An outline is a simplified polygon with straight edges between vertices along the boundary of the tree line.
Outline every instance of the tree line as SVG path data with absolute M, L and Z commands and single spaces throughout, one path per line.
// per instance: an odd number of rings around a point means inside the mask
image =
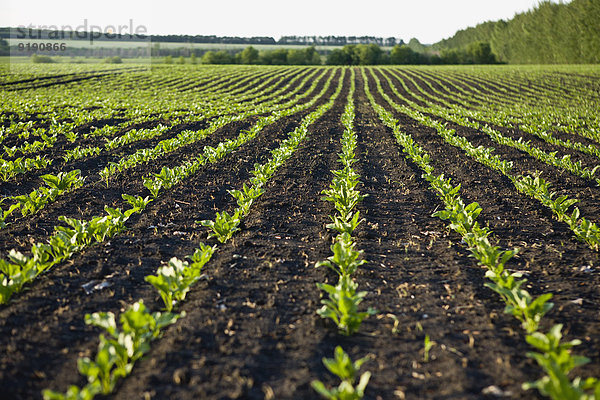
M 486 22 L 457 32 L 454 36 L 434 44 L 432 48 L 442 53 L 463 49 L 476 41 L 489 43 L 492 52 L 499 61 L 507 63 L 534 63 L 547 64 L 570 63 L 600 63 L 600 0 L 574 0 L 569 3 L 555 3 L 545 0 L 529 11 L 515 15 L 513 19 Z
M 201 57 L 200 62 L 204 64 L 239 64 L 272 65 L 319 65 L 322 63 L 321 58 L 313 45 L 304 49 L 279 49 L 267 51 L 259 51 L 251 46 L 247 46 L 244 50 L 236 52 L 231 52 L 223 50 L 217 51 L 207 51 Z
M 393 37 L 386 38 L 370 36 L 331 36 L 282 36 L 277 42 L 277 44 L 298 45 L 320 45 L 343 46 L 349 44 L 376 44 L 380 46 L 392 47 L 398 44 L 404 44 L 404 40 Z
M 420 49 L 413 40 L 413 44 L 395 45 L 389 52 L 374 44 L 346 45 L 338 49 L 326 52 L 322 58 L 313 45 L 304 49 L 281 49 L 266 51 L 259 51 L 251 46 L 246 47 L 243 51 L 233 52 L 223 50 L 205 52 L 199 60 L 204 64 L 251 64 L 274 65 L 318 65 L 322 64 L 333 65 L 366 65 L 407 64 L 492 64 L 497 62 L 491 51 L 489 44 L 482 42 L 472 43 L 464 49 L 444 51 L 439 54 L 423 52 L 414 49 Z
M 426 47 L 420 47 L 415 38 L 407 45 L 395 45 L 390 52 L 382 50 L 378 45 L 347 45 L 340 49 L 335 49 L 327 56 L 326 64 L 331 65 L 379 65 L 392 64 L 396 65 L 407 64 L 429 64 L 433 65 L 450 64 L 495 64 L 497 61 L 488 43 L 482 42 L 475 42 L 463 49 L 459 49 L 437 53 L 429 52 Z
M 342 46 L 348 44 L 375 44 L 389 47 L 404 43 L 402 39 L 391 37 L 386 38 L 371 36 L 320 36 L 316 35 L 308 36 L 283 36 L 277 40 L 269 36 L 240 37 L 236 36 L 198 35 L 181 35 L 177 34 L 159 35 L 150 35 L 142 34 L 138 35 L 97 33 L 93 34 L 96 41 L 132 41 L 147 40 L 157 43 L 200 43 L 223 44 L 268 45 L 325 45 Z M 34 38 L 53 40 L 52 39 L 87 40 L 91 36 L 92 32 L 78 32 L 70 30 L 47 29 L 33 29 Z M 0 27 L 0 39 L 8 39 L 17 32 L 19 28 Z

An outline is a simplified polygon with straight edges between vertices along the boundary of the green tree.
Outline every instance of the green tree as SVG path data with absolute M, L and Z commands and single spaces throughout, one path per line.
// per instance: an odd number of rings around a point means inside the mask
M 350 55 L 345 51 L 341 49 L 333 49 L 328 55 L 326 59 L 326 65 L 352 65 L 352 59 Z
M 202 64 L 234 64 L 234 58 L 229 52 L 222 50 L 216 52 L 210 51 L 205 52 L 201 59 Z
M 10 54 L 8 42 L 2 38 L 0 38 L 0 56 L 6 56 Z
M 425 45 L 421 44 L 419 40 L 415 38 L 411 38 L 408 43 L 407 45 L 413 52 L 418 53 L 422 53 L 426 51 L 427 47 Z
M 464 49 L 471 62 L 480 62 L 481 58 L 489 60 L 485 54 L 481 54 L 477 49 L 468 47 L 473 43 L 486 42 L 490 44 L 491 52 L 499 62 L 522 63 L 600 63 L 600 0 L 573 0 L 568 3 L 542 0 L 531 10 L 515 15 L 511 20 L 505 21 L 487 22 L 458 32 L 452 37 L 434 44 L 434 48 L 442 51 L 442 58 L 447 60 L 456 58 L 457 53 L 449 53 L 450 50 Z
M 305 65 L 306 63 L 306 54 L 304 50 L 290 49 L 287 54 L 287 63 L 290 65 Z
M 32 59 L 32 63 L 55 63 L 56 61 L 49 56 L 33 54 Z
M 465 64 L 465 56 L 464 52 L 457 49 L 452 49 L 450 50 L 442 50 L 440 56 L 443 64 Z
M 359 44 L 356 48 L 358 55 L 359 61 L 358 65 L 379 65 L 382 52 L 380 47 L 375 44 L 369 44 L 367 45 L 363 44 Z
M 470 61 L 475 64 L 493 64 L 497 63 L 496 57 L 491 50 L 490 44 L 486 42 L 475 42 L 468 45 L 467 49 L 467 53 L 470 57 Z
M 264 51 L 260 53 L 260 64 L 269 65 L 285 65 L 288 63 L 287 59 L 288 53 L 287 49 L 278 49 L 276 50 L 268 51 Z
M 342 49 L 347 55 L 347 56 L 349 60 L 349 65 L 359 65 L 360 63 L 360 56 L 359 52 L 358 47 L 357 45 L 345 45 Z
M 258 64 L 259 60 L 259 52 L 254 47 L 250 46 L 248 46 L 241 52 L 240 57 L 240 62 L 243 64 Z
M 391 62 L 393 64 L 401 65 L 412 64 L 416 64 L 417 62 L 418 54 L 412 49 L 407 45 L 397 45 L 392 48 L 390 56 Z
M 315 46 L 310 46 L 304 50 L 305 52 L 305 56 L 306 64 L 309 65 L 321 65 L 321 58 L 316 49 Z

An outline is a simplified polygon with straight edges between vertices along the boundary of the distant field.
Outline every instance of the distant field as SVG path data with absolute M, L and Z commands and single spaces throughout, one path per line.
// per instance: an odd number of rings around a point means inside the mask
M 152 45 L 158 45 L 162 48 L 168 49 L 185 48 L 203 50 L 242 50 L 249 45 L 243 44 L 224 44 L 202 43 L 161 42 L 152 43 L 148 42 L 129 42 L 107 41 L 94 41 L 91 46 L 89 41 L 69 40 L 57 40 L 57 42 L 64 43 L 69 47 L 74 48 L 88 48 L 92 46 L 96 47 L 117 48 L 129 49 L 136 48 L 143 48 Z M 302 49 L 308 47 L 305 45 L 259 45 L 251 45 L 258 50 L 272 50 L 286 48 L 295 48 Z M 52 40 L 30 39 L 26 40 L 12 39 L 7 39 L 10 45 L 18 45 L 18 43 L 40 43 L 53 42 Z M 315 46 L 318 51 L 325 51 L 340 48 L 343 46 Z M 392 48 L 383 46 L 382 49 L 389 50 Z
M 71 63 L 69 64 L 96 64 L 103 63 L 105 58 L 74 56 L 75 57 L 67 56 L 50 56 L 57 64 Z M 11 64 L 32 64 L 32 59 L 28 56 L 0 56 L 0 66 Z M 123 58 L 124 64 L 131 64 L 135 65 L 146 64 L 151 64 L 151 58 Z M 157 59 L 160 61 L 165 57 L 161 57 Z
M 319 399 L 325 388 L 358 389 L 344 399 L 386 399 L 541 399 L 543 391 L 522 384 L 552 382 L 559 392 L 553 399 L 593 399 L 593 390 L 600 394 L 600 364 L 600 68 L 596 66 L 533 66 L 353 67 L 166 65 L 124 64 L 17 64 L 0 72 L 0 398 L 39 399 L 44 389 L 46 399 L 90 399 L 96 395 L 120 399 Z M 323 361 L 335 352 L 346 369 L 326 368 Z

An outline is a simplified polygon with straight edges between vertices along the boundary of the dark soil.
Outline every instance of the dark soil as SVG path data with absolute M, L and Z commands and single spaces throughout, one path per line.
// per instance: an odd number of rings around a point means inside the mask
M 204 271 L 206 277 L 196 284 L 176 311 L 185 311 L 185 317 L 167 329 L 110 398 L 201 399 L 318 399 L 310 384 L 316 378 L 331 387 L 339 382 L 322 366 L 322 357 L 332 357 L 335 346 L 340 345 L 354 358 L 371 357 L 362 369 L 372 371 L 366 399 L 486 399 L 491 388 L 517 400 L 542 398 L 534 391 L 523 392 L 521 384 L 541 377 L 540 368 L 524 354 L 530 350 L 518 321 L 503 312 L 504 304 L 485 284 L 484 271 L 469 254 L 458 235 L 448 229 L 443 220 L 430 216 L 442 206 L 417 167 L 406 156 L 369 104 L 358 68 L 355 98 L 358 141 L 356 171 L 361 175 L 360 191 L 368 196 L 357 206 L 364 220 L 354 233 L 367 264 L 360 267 L 354 278 L 367 295 L 361 306 L 377 308 L 378 314 L 367 318 L 356 335 L 346 337 L 317 315 L 321 297 L 317 282 L 335 282 L 336 275 L 325 267 L 314 269 L 314 264 L 329 257 L 334 233 L 326 227 L 335 211 L 320 193 L 329 186 L 337 162 L 343 128 L 340 120 L 350 85 L 349 70 L 341 92 L 333 107 L 310 128 L 308 138 L 274 176 L 232 240 L 220 246 Z M 85 385 L 85 379 L 76 373 L 77 358 L 96 354 L 99 330 L 85 325 L 84 314 L 99 311 L 119 312 L 139 298 L 156 311 L 162 304 L 155 290 L 143 279 L 172 257 L 182 258 L 193 253 L 199 242 L 217 244 L 196 221 L 213 218 L 216 211 L 232 211 L 236 201 L 226 192 L 247 182 L 255 162 L 263 163 L 307 114 L 330 97 L 336 86 L 335 79 L 326 95 L 306 111 L 269 125 L 253 140 L 217 164 L 204 166 L 184 183 L 162 193 L 141 215 L 131 218 L 126 232 L 74 256 L 70 261 L 50 269 L 0 310 L 0 399 L 39 399 L 43 388 L 65 391 L 69 385 Z M 543 319 L 543 329 L 562 322 L 566 338 L 584 341 L 575 351 L 592 359 L 591 364 L 575 372 L 585 376 L 600 376 L 600 343 L 598 254 L 575 240 L 567 225 L 558 222 L 538 202 L 516 192 L 511 182 L 443 141 L 436 132 L 393 110 L 378 93 L 372 79 L 368 82 L 377 102 L 392 112 L 404 129 L 430 154 L 434 169 L 461 185 L 461 195 L 466 202 L 477 201 L 483 209 L 478 221 L 494 230 L 493 241 L 505 248 L 519 247 L 519 255 L 509 263 L 511 269 L 525 272 L 531 294 L 554 292 L 554 309 Z M 0 231 L 0 250 L 27 249 L 33 241 L 46 239 L 60 214 L 87 218 L 102 212 L 103 205 L 122 205 L 120 193 L 147 194 L 141 178 L 166 166 L 172 167 L 250 127 L 256 118 L 225 126 L 206 139 L 114 178 L 108 186 L 92 181 L 36 215 Z M 581 194 L 582 211 L 592 216 L 599 214 L 597 190 L 548 167 L 544 173 L 564 190 Z M 512 149 L 492 146 L 524 169 L 541 167 L 536 162 Z M 110 158 L 95 157 L 76 165 L 93 176 Z M 457 127 L 457 132 L 477 144 L 492 145 L 488 137 Z M 81 285 L 91 282 L 107 282 L 109 287 L 86 294 Z M 424 362 L 423 342 L 426 334 L 435 342 L 428 361 Z M 138 148 L 134 145 L 123 152 L 131 153 Z M 395 99 L 382 80 L 383 88 Z

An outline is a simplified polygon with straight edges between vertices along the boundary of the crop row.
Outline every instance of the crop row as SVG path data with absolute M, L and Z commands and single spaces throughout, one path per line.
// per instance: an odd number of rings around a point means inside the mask
M 286 102 L 273 105 L 269 102 L 254 107 L 250 107 L 244 111 L 240 110 L 235 114 L 232 115 L 228 113 L 213 120 L 207 128 L 197 131 L 188 130 L 181 132 L 174 138 L 162 140 L 153 148 L 141 149 L 115 163 L 110 163 L 100 172 L 101 178 L 106 179 L 118 172 L 122 172 L 135 166 L 156 159 L 177 149 L 195 142 L 211 134 L 218 129 L 233 122 L 244 120 L 249 117 L 269 112 L 281 112 L 294 106 L 296 103 L 310 95 L 316 88 L 320 80 L 314 80 L 308 90 L 304 93 Z M 284 96 L 278 99 L 283 100 L 296 94 L 303 86 L 299 86 L 293 90 L 288 92 Z M 334 75 L 330 75 L 329 82 Z M 287 86 L 280 90 L 286 90 Z
M 185 69 L 147 76 L 146 86 L 159 92 L 185 92 L 199 85 L 210 98 L 200 105 L 158 100 L 156 111 L 149 104 L 127 112 L 133 119 L 122 123 L 124 100 L 117 96 L 92 118 L 111 115 L 116 120 L 76 138 L 77 147 L 65 151 L 65 163 L 105 153 L 116 162 L 96 165 L 88 171 L 76 164 L 69 169 L 39 176 L 42 185 L 19 196 L 12 193 L 0 202 L 9 208 L 0 212 L 0 230 L 18 215 L 28 217 L 63 195 L 76 197 L 76 190 L 100 183 L 89 181 L 99 170 L 108 187 L 116 176 L 137 166 L 159 160 L 140 180 L 144 187 L 138 193 L 121 194 L 127 209 L 106 207 L 104 212 L 85 221 L 63 214 L 47 241 L 35 243 L 25 255 L 14 250 L 0 261 L 0 304 L 6 304 L 27 285 L 54 266 L 72 258 L 85 249 L 119 235 L 141 214 L 164 202 L 168 189 L 184 184 L 208 165 L 224 161 L 275 123 L 299 114 L 303 117 L 261 164 L 254 164 L 250 179 L 229 192 L 235 205 L 220 207 L 213 218 L 195 222 L 207 229 L 208 241 L 189 244 L 196 251 L 183 251 L 143 277 L 153 288 L 140 300 L 135 296 L 120 310 L 85 314 L 84 321 L 100 333 L 95 354 L 78 359 L 77 368 L 85 384 L 59 392 L 47 389 L 42 395 L 47 399 L 88 399 L 117 392 L 119 382 L 131 374 L 159 337 L 178 333 L 167 328 L 185 316 L 185 302 L 196 283 L 208 274 L 212 256 L 223 250 L 244 228 L 244 222 L 269 187 L 269 182 L 310 135 L 310 128 L 334 106 L 350 73 L 350 86 L 341 120 L 343 128 L 338 169 L 333 170 L 329 187 L 321 192 L 324 200 L 333 206 L 328 229 L 335 233 L 328 258 L 316 263 L 315 267 L 327 267 L 328 279 L 316 285 L 322 296 L 317 313 L 331 330 L 345 336 L 358 333 L 364 320 L 377 311 L 360 307 L 368 292 L 360 291 L 356 271 L 367 263 L 360 248 L 360 239 L 352 235 L 363 221 L 357 207 L 365 195 L 360 193 L 360 178 L 355 168 L 357 143 L 355 106 L 363 92 L 382 124 L 388 127 L 406 157 L 423 172 L 421 182 L 426 184 L 441 202 L 432 217 L 445 221 L 453 236 L 485 270 L 485 286 L 501 298 L 505 313 L 514 317 L 532 351 L 526 354 L 539 365 L 541 378 L 522 385 L 554 399 L 600 400 L 600 382 L 595 378 L 580 378 L 575 368 L 591 361 L 574 353 L 579 340 L 566 341 L 561 321 L 548 322 L 559 307 L 552 304 L 552 292 L 510 268 L 519 249 L 500 247 L 493 231 L 479 219 L 483 209 L 476 203 L 467 204 L 461 196 L 461 186 L 433 168 L 435 162 L 394 117 L 396 112 L 409 117 L 473 159 L 509 179 L 517 191 L 537 200 L 591 248 L 600 251 L 600 227 L 582 216 L 573 198 L 556 194 L 549 182 L 537 174 L 516 175 L 511 161 L 499 157 L 490 146 L 477 147 L 443 123 L 447 120 L 482 132 L 498 142 L 535 156 L 553 166 L 593 179 L 595 169 L 535 148 L 531 143 L 509 138 L 490 125 L 536 127 L 534 117 L 512 114 L 508 108 L 522 97 L 513 95 L 524 81 L 520 76 L 507 74 L 498 84 L 485 85 L 488 79 L 484 70 L 468 74 L 413 69 L 407 72 L 390 68 L 335 69 L 311 68 L 260 70 L 226 69 L 232 73 L 211 83 L 209 70 L 203 70 L 199 81 L 187 83 Z M 330 358 L 322 358 L 326 369 L 341 379 L 339 385 L 333 387 L 314 379 L 311 387 L 326 399 L 361 399 L 364 395 L 372 373 L 360 370 L 370 357 L 354 360 L 338 345 Z M 191 153 L 187 149 L 218 131 L 228 131 L 232 123 L 250 119 L 253 123 L 233 137 Z M 42 137 L 34 124 L 13 121 L 11 135 Z M 577 141 L 564 140 L 559 133 L 546 132 L 547 143 L 579 151 Z M 496 88 L 500 93 L 491 107 L 468 101 L 467 93 L 478 92 L 481 102 Z M 548 88 L 538 98 L 553 101 L 559 93 Z M 449 81 L 464 89 L 463 97 L 453 97 Z M 104 145 L 79 141 L 93 136 L 107 140 Z M 185 155 L 174 164 L 171 155 L 180 148 Z M 357 71 L 365 85 L 356 96 Z M 202 130 L 190 129 L 184 125 L 204 121 Z M 57 127 L 72 123 L 61 118 L 48 126 Z M 93 80 L 80 82 L 81 87 L 92 88 L 97 84 Z M 40 88 L 44 95 L 54 96 L 54 88 Z M 62 138 L 38 151 L 50 151 Z M 131 83 L 127 77 L 121 76 L 113 82 Z M 346 343 L 364 339 L 336 337 Z M 61 106 L 53 99 L 49 111 Z M 393 95 L 404 101 L 405 106 L 392 100 Z M 595 145 L 587 145 L 588 154 L 594 153 Z M 546 87 L 539 79 L 533 89 Z M 500 111 L 496 120 L 492 115 L 497 106 Z M 135 128 L 136 123 L 144 123 L 147 128 Z M 430 344 L 426 335 L 425 354 Z M 562 103 L 565 107 L 577 96 Z M 88 122 L 73 127 L 83 129 Z
M 596 141 L 600 141 L 600 121 L 595 111 L 597 107 L 594 94 L 588 94 L 572 99 L 565 98 L 564 94 L 537 99 L 537 96 L 520 96 L 516 98 L 506 98 L 494 93 L 484 92 L 476 86 L 469 86 L 467 90 L 446 80 L 442 82 L 439 77 L 440 73 L 435 76 L 428 78 L 441 87 L 452 99 L 472 109 L 468 104 L 475 98 L 479 98 L 478 113 L 484 113 L 487 117 L 501 116 L 503 120 L 523 126 L 522 130 L 540 132 L 557 130 L 573 134 L 577 134 Z M 513 90 L 520 91 L 528 86 L 520 85 Z M 452 88 L 447 87 L 452 84 Z
M 400 95 L 391 82 L 390 78 L 386 76 L 387 81 L 393 89 L 394 93 L 405 101 L 414 109 L 424 113 L 429 113 L 460 125 L 476 129 L 485 133 L 493 140 L 499 144 L 509 146 L 528 154 L 543 162 L 567 171 L 582 178 L 592 180 L 600 185 L 600 180 L 593 175 L 600 166 L 599 164 L 592 168 L 584 167 L 580 161 L 573 162 L 570 155 L 565 155 L 561 157 L 557 156 L 556 152 L 548 153 L 534 146 L 520 138 L 517 140 L 511 138 L 492 128 L 488 124 L 483 124 L 464 116 L 455 114 L 426 100 L 414 93 L 412 95 L 420 100 L 425 102 L 428 106 L 420 106 L 414 102 Z M 405 90 L 409 91 L 402 79 L 400 79 L 401 84 Z
M 359 305 L 367 294 L 366 290 L 358 292 L 358 284 L 354 281 L 353 276 L 358 267 L 366 263 L 361 257 L 362 252 L 356 249 L 356 241 L 352 235 L 357 226 L 361 223 L 359 211 L 354 208 L 364 197 L 357 188 L 360 178 L 353 167 L 357 160 L 355 154 L 357 139 L 353 126 L 355 117 L 354 107 L 355 71 L 351 70 L 351 83 L 346 106 L 341 118 L 344 129 L 341 140 L 342 150 L 338 157 L 343 168 L 332 171 L 333 177 L 329 188 L 323 191 L 323 199 L 332 203 L 337 213 L 330 215 L 331 223 L 326 226 L 338 233 L 331 248 L 333 255 L 326 260 L 315 263 L 315 267 L 326 266 L 336 273 L 338 280 L 337 284 L 318 283 L 317 286 L 327 297 L 321 300 L 322 306 L 317 312 L 323 319 L 330 319 L 336 324 L 338 331 L 344 335 L 351 335 L 357 332 L 363 320 L 369 315 L 376 314 L 375 310 L 370 308 L 366 311 L 359 311 Z M 365 357 L 353 362 L 340 345 L 334 349 L 334 359 L 323 358 L 323 363 L 329 371 L 338 377 L 341 381 L 337 388 L 328 389 L 321 381 L 316 380 L 312 381 L 312 387 L 325 398 L 332 400 L 341 399 L 361 399 L 372 374 L 368 371 L 358 376 L 359 369 L 370 357 Z
M 128 307 L 119 319 L 121 323 L 120 330 L 113 313 L 96 313 L 86 315 L 86 323 L 95 325 L 105 330 L 110 339 L 101 333 L 99 347 L 95 359 L 83 358 L 78 361 L 79 372 L 88 377 L 88 384 L 82 388 L 71 386 L 65 394 L 48 390 L 44 391 L 44 399 L 91 399 L 100 393 L 107 394 L 112 392 L 118 380 L 130 374 L 136 361 L 150 349 L 150 342 L 159 336 L 161 330 L 185 315 L 168 312 L 149 312 L 141 300 Z M 212 236 L 217 238 L 222 243 L 226 243 L 239 228 L 239 223 L 248 213 L 252 204 L 264 191 L 264 186 L 273 176 L 279 167 L 287 161 L 309 134 L 308 127 L 332 107 L 343 86 L 343 72 L 337 88 L 327 102 L 305 117 L 297 128 L 290 132 L 288 138 L 283 141 L 279 147 L 271 151 L 271 157 L 265 164 L 255 165 L 248 185 L 244 184 L 240 190 L 230 193 L 236 198 L 238 206 L 231 215 L 225 211 L 217 214 L 214 220 L 201 221 L 203 225 L 208 226 L 213 231 Z M 171 311 L 175 303 L 182 301 L 190 287 L 198 280 L 202 267 L 218 249 L 216 245 L 212 247 L 202 245 L 191 257 L 191 264 L 175 258 L 170 260 L 167 266 L 159 268 L 156 275 L 145 277 L 158 291 L 167 309 Z
M 460 185 L 454 186 L 449 178 L 445 178 L 443 174 L 435 175 L 429 156 L 413 139 L 408 133 L 403 132 L 398 121 L 375 100 L 369 89 L 367 77 L 363 69 L 363 75 L 367 97 L 383 123 L 391 129 L 403 151 L 423 172 L 423 177 L 444 205 L 445 209 L 434 213 L 433 216 L 449 221 L 448 226 L 461 236 L 472 255 L 487 271 L 485 275 L 490 281 L 484 285 L 499 294 L 506 306 L 504 311 L 518 319 L 527 333 L 526 340 L 536 350 L 528 353 L 529 357 L 534 358 L 547 375 L 534 382 L 523 384 L 524 389 L 538 389 L 540 393 L 556 400 L 595 399 L 600 398 L 600 381 L 595 378 L 582 379 L 578 377 L 572 379 L 568 377 L 572 369 L 590 361 L 585 357 L 572 355 L 570 349 L 581 343 L 578 339 L 568 342 L 562 342 L 561 324 L 556 324 L 546 333 L 538 331 L 541 318 L 552 309 L 553 305 L 549 301 L 553 294 L 547 292 L 535 298 L 523 287 L 527 280 L 522 278 L 521 272 L 509 273 L 505 266 L 519 249 L 503 250 L 489 242 L 492 232 L 488 227 L 482 227 L 476 220 L 482 209 L 477 203 L 465 204 L 460 195 Z
M 87 240 L 74 246 L 69 247 L 69 237 L 66 243 L 61 232 L 62 227 L 58 226 L 54 229 L 58 232 L 51 237 L 48 244 L 38 243 L 32 246 L 32 256 L 28 257 L 14 251 L 9 252 L 9 260 L 0 260 L 0 288 L 2 295 L 0 303 L 6 303 L 15 292 L 19 292 L 23 286 L 33 280 L 40 274 L 58 263 L 70 258 L 73 254 L 93 243 Z M 157 174 L 144 180 L 144 184 L 151 192 L 154 198 L 158 197 L 159 191 L 173 186 L 180 183 L 196 172 L 202 165 L 219 161 L 228 154 L 254 138 L 264 127 L 273 123 L 282 118 L 302 111 L 312 106 L 326 93 L 333 78 L 332 73 L 321 92 L 309 102 L 286 109 L 274 111 L 270 116 L 259 119 L 255 125 L 248 131 L 241 131 L 238 138 L 222 142 L 215 148 L 205 147 L 203 154 L 174 168 L 164 168 Z M 82 229 L 95 229 L 98 220 L 105 221 L 100 217 L 96 217 L 89 221 L 77 221 L 78 226 Z M 105 239 L 107 235 L 97 235 L 91 234 L 99 242 Z M 63 222 L 69 223 L 70 219 L 61 216 Z M 145 206 L 136 208 L 136 212 L 142 212 Z M 150 199 L 145 198 L 146 205 Z M 19 259 L 27 259 L 25 263 Z M 128 200 L 132 197 L 126 195 Z M 317 86 L 315 81 L 313 88 Z
M 438 90 L 428 81 L 423 81 L 429 90 L 429 92 L 419 85 L 405 71 L 394 71 L 400 73 L 403 77 L 411 81 L 420 92 L 425 96 L 429 97 L 432 100 L 426 100 L 421 97 L 414 97 L 426 102 L 428 105 L 438 108 L 430 102 L 433 101 L 443 103 L 450 113 L 465 117 L 488 122 L 498 126 L 509 128 L 516 127 L 541 139 L 553 145 L 560 146 L 594 156 L 600 158 L 600 149 L 596 146 L 592 144 L 585 145 L 577 141 L 573 141 L 569 139 L 564 140 L 556 137 L 551 131 L 554 127 L 550 121 L 546 120 L 534 123 L 518 118 L 512 116 L 505 111 L 497 110 L 493 112 L 485 109 L 483 107 L 478 110 L 466 107 L 457 105 L 443 99 L 444 95 Z M 589 130 L 584 130 L 579 133 L 585 134 L 589 139 L 591 134 Z
M 493 148 L 481 146 L 477 147 L 473 146 L 466 138 L 456 135 L 454 130 L 447 128 L 444 124 L 429 117 L 418 111 L 396 103 L 383 91 L 380 80 L 374 75 L 378 91 L 387 102 L 396 110 L 411 117 L 424 125 L 435 129 L 442 138 L 450 144 L 461 149 L 479 162 L 501 173 L 510 179 L 517 190 L 539 201 L 546 207 L 550 209 L 559 221 L 567 222 L 574 235 L 580 240 L 585 242 L 593 249 L 600 250 L 600 228 L 594 223 L 581 216 L 578 207 L 569 208 L 577 201 L 566 196 L 556 196 L 556 193 L 549 190 L 550 184 L 538 176 L 524 175 L 515 176 L 511 174 L 512 161 L 503 160 L 493 153 Z M 397 96 L 402 97 L 394 87 L 389 85 Z
M 151 85 L 145 88 L 138 86 L 138 80 L 147 77 L 153 77 L 154 73 L 141 74 L 137 73 L 119 75 L 117 79 L 87 81 L 67 87 L 57 88 L 46 88 L 33 90 L 31 97 L 24 93 L 4 92 L 3 111 L 10 111 L 8 115 L 3 115 L 4 121 L 14 120 L 15 116 L 22 120 L 32 115 L 50 121 L 52 117 L 59 119 L 64 116 L 75 120 L 91 113 L 112 110 L 123 112 L 126 116 L 141 110 L 147 110 L 151 112 L 181 109 L 184 104 L 193 109 L 198 102 L 205 103 L 207 98 L 230 95 L 230 91 L 243 92 L 239 84 L 250 79 L 266 78 L 276 73 L 294 71 L 295 68 L 279 68 L 263 69 L 232 67 L 218 72 L 213 68 L 203 68 L 169 72 L 161 69 L 156 71 L 156 75 L 161 78 L 171 75 L 190 84 L 199 84 L 198 88 L 186 91 L 176 90 L 163 90 L 159 99 L 155 96 L 157 88 Z M 72 98 L 65 108 L 65 94 Z M 154 103 L 154 108 L 148 105 Z M 215 75 L 220 76 L 215 80 Z
M 100 107 L 87 107 L 83 105 L 76 107 L 57 107 L 49 108 L 47 112 L 36 110 L 37 125 L 43 122 L 42 126 L 32 129 L 31 121 L 26 123 L 18 121 L 2 128 L 0 139 L 4 140 L 12 134 L 17 134 L 21 137 L 28 138 L 31 134 L 41 139 L 29 143 L 18 144 L 13 139 L 11 146 L 5 146 L 5 153 L 11 157 L 18 152 L 29 154 L 53 147 L 59 135 L 64 135 L 68 142 L 74 143 L 78 138 L 77 128 L 94 122 L 118 118 L 133 120 L 138 123 L 147 121 L 151 118 L 158 119 L 173 119 L 176 115 L 187 116 L 192 113 L 181 113 L 183 103 L 179 101 L 171 105 L 163 98 L 159 101 L 154 100 L 154 106 L 150 109 L 146 103 L 133 107 L 129 105 L 124 107 L 123 101 L 128 101 L 136 98 L 131 93 L 121 89 L 114 92 L 118 95 L 127 93 L 128 97 L 114 104 L 104 101 Z M 211 88 L 194 91 L 194 98 L 186 98 L 191 105 L 184 109 L 193 110 L 201 110 L 213 108 L 218 105 L 223 108 L 226 104 L 238 103 L 247 99 L 252 99 L 251 94 L 259 89 L 252 86 L 267 87 L 276 78 L 283 78 L 290 75 L 293 70 L 274 71 L 266 73 L 259 73 L 242 75 L 238 74 L 231 79 L 227 79 Z M 85 100 L 80 97 L 98 92 L 92 87 L 87 87 L 80 93 L 70 93 L 73 99 L 80 103 L 85 104 Z M 22 97 L 16 97 L 21 102 L 10 109 L 16 112 L 26 106 L 22 101 Z M 43 93 L 43 98 L 50 103 L 51 94 Z M 236 93 L 243 93 L 242 97 L 236 98 Z M 100 132 L 106 135 L 114 131 Z M 37 92 L 36 100 L 41 94 Z M 172 95 L 172 91 L 165 92 Z
M 141 149 L 131 157 L 123 157 L 120 162 L 109 164 L 101 173 L 101 177 L 107 181 L 112 175 L 134 166 L 141 162 L 146 162 L 151 159 L 155 159 L 181 147 L 192 143 L 207 136 L 232 121 L 226 118 L 216 120 L 213 124 L 203 131 L 193 131 L 187 130 L 182 132 L 175 138 L 161 141 L 154 149 Z M 0 216 L 0 228 L 5 226 L 7 217 L 15 210 L 20 203 L 27 202 L 35 205 L 35 207 L 21 207 L 21 211 L 30 211 L 23 214 L 23 216 L 35 213 L 53 201 L 60 195 L 68 192 L 67 190 L 53 191 L 49 192 L 44 185 L 27 195 L 17 196 L 20 202 L 9 206 L 7 210 L 2 212 Z M 167 127 L 161 125 L 152 129 L 129 130 L 125 134 L 107 142 L 105 146 L 105 150 L 113 150 L 136 141 L 150 139 L 159 135 L 166 131 Z M 262 104 L 262 107 L 252 109 L 248 104 L 249 113 L 239 114 L 237 118 L 274 110 L 278 108 L 266 108 L 275 101 L 274 99 Z M 294 95 L 313 75 L 309 74 L 295 90 L 288 90 L 295 80 L 291 81 L 276 93 L 286 93 L 286 97 Z M 80 154 L 99 154 L 102 149 L 98 147 L 77 148 Z M 319 80 L 315 80 L 312 85 L 303 95 L 288 103 L 290 107 L 305 95 L 310 95 L 316 86 Z M 68 173 L 60 173 L 56 176 L 70 176 L 76 172 L 72 171 Z M 78 185 L 79 187 L 84 182 L 82 177 Z M 48 174 L 41 177 L 45 181 L 44 177 L 53 176 Z M 254 101 L 260 101 L 263 97 L 259 97 Z M 285 97 L 275 97 L 279 101 Z M 73 189 L 75 185 L 69 185 L 69 189 Z M 11 200 L 11 198 L 5 198 L 1 201 Z M 284 111 L 281 116 L 288 115 Z M 40 197 L 40 193 L 47 194 Z
M 77 127 L 99 120 L 115 117 L 115 110 L 108 108 L 104 108 L 99 111 L 77 113 L 77 120 L 72 122 L 56 122 L 47 128 L 35 128 L 34 133 L 42 140 L 37 140 L 32 143 L 26 142 L 20 146 L 4 147 L 7 155 L 11 157 L 18 152 L 25 154 L 41 151 L 53 147 L 57 140 L 59 135 L 64 135 L 68 142 L 74 143 L 78 140 Z M 203 110 L 209 110 L 214 114 L 218 109 L 223 110 L 231 109 L 232 96 L 239 91 L 245 94 L 241 97 L 236 99 L 235 104 L 248 100 L 255 101 L 256 93 L 262 89 L 277 85 L 289 75 L 282 73 L 266 79 L 262 76 L 254 78 L 250 77 L 239 80 L 235 86 L 241 86 L 238 90 L 228 91 L 226 95 L 218 91 L 223 85 L 226 89 L 229 82 L 219 85 L 212 91 L 203 96 L 200 104 Z M 148 112 L 145 118 L 135 117 L 132 122 L 120 127 L 124 129 L 149 120 L 151 118 L 155 120 L 166 119 L 174 119 L 173 123 L 184 123 L 197 122 L 205 118 L 203 114 L 199 120 L 195 115 L 188 112 L 174 118 L 176 114 L 169 112 L 158 113 L 154 112 Z M 96 130 L 92 136 L 107 136 L 114 133 L 116 129 L 109 129 Z M 106 144 L 108 150 L 112 149 L 131 142 L 121 143 L 115 139 Z M 64 114 L 54 117 L 56 121 L 72 120 L 72 114 Z M 73 152 L 67 151 L 65 156 L 67 161 L 73 158 Z M 88 153 L 79 147 L 75 149 L 75 154 Z M 31 131 L 23 131 L 19 136 L 29 135 Z M 197 95 L 203 95 L 205 91 L 200 91 Z M 127 117 L 134 117 L 130 113 Z M 6 131 L 12 131 L 10 127 Z M 273 83 L 276 78 L 280 79 Z M 97 149 L 99 145 L 92 148 Z M 234 112 L 236 110 L 228 110 Z

